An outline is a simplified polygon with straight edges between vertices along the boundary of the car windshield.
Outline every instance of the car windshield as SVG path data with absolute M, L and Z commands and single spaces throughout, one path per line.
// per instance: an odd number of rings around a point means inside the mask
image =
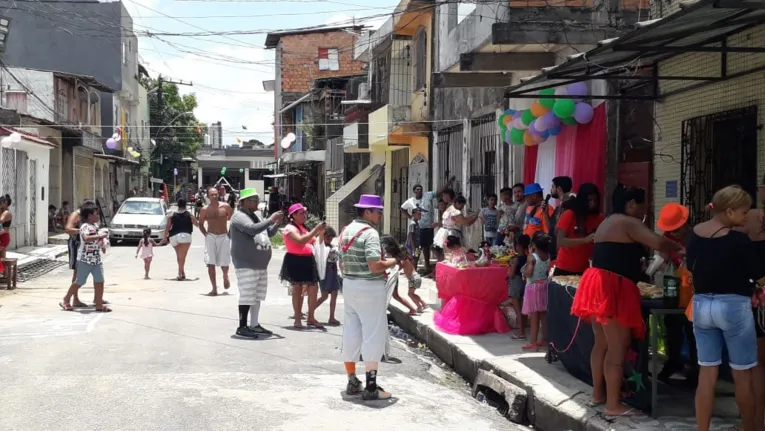
M 159 202 L 143 201 L 126 201 L 119 210 L 119 214 L 134 214 L 157 215 L 163 215 L 162 207 Z

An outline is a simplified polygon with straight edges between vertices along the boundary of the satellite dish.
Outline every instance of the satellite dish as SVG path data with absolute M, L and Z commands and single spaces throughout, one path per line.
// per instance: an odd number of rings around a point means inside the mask
M 295 142 L 296 138 L 295 134 L 291 132 L 290 132 L 281 140 L 281 144 L 280 144 L 283 149 L 286 149 L 290 147 L 293 142 Z

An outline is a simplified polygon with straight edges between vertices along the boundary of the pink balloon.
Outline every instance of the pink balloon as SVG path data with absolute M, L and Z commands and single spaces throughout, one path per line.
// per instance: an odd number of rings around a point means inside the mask
M 592 106 L 586 103 L 577 103 L 575 107 L 575 111 L 573 115 L 574 119 L 580 124 L 586 124 L 593 120 L 594 115 L 594 111 Z
M 107 148 L 111 149 L 115 149 L 117 146 L 117 141 L 114 139 L 111 138 L 107 140 L 106 143 Z
M 528 126 L 525 125 L 522 121 L 520 117 L 517 117 L 511 122 L 512 128 L 520 129 L 522 130 L 526 130 Z

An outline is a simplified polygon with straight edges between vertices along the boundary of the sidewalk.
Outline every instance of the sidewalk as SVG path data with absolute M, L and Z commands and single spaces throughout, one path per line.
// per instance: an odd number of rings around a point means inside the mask
M 488 387 L 504 396 L 510 407 L 507 417 L 515 421 L 523 421 L 543 431 L 574 430 L 696 430 L 692 392 L 666 387 L 670 393 L 660 393 L 658 403 L 661 416 L 657 419 L 647 416 L 620 418 L 612 421 L 605 418 L 602 407 L 592 408 L 588 406 L 593 388 L 570 375 L 559 362 L 547 364 L 544 352 L 534 353 L 523 352 L 521 348 L 523 342 L 512 340 L 509 334 L 490 334 L 478 336 L 463 336 L 446 334 L 437 329 L 433 321 L 434 311 L 429 311 L 420 316 L 409 316 L 404 308 L 394 300 L 389 308 L 395 323 L 407 332 L 426 343 L 437 356 L 474 386 L 474 393 L 479 390 L 478 386 Z M 723 382 L 718 385 L 715 416 L 711 430 L 724 430 L 736 425 L 739 421 L 731 384 Z M 440 307 L 434 280 L 424 279 L 418 294 L 436 310 Z M 405 289 L 400 289 L 400 293 L 405 297 Z M 732 396 L 720 396 L 721 391 Z
M 65 242 L 64 245 L 59 245 L 55 243 L 51 243 L 46 246 L 38 247 L 24 247 L 19 249 L 7 251 L 7 257 L 17 259 L 17 265 L 20 269 L 23 266 L 33 263 L 40 260 L 55 260 L 67 254 L 68 250 Z

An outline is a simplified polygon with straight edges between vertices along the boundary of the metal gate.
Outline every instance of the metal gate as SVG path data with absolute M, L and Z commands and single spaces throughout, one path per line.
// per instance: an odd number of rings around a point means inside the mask
M 451 187 L 459 194 L 462 190 L 463 179 L 462 176 L 463 146 L 463 125 L 459 124 L 438 131 L 438 138 L 436 143 L 438 156 L 438 171 L 435 178 L 436 189 L 439 189 L 445 185 L 450 177 L 456 177 Z
M 94 162 L 92 158 L 82 156 L 75 153 L 73 160 L 73 168 L 74 202 L 78 205 L 86 199 L 95 199 L 93 187 L 94 187 L 94 179 L 93 164 Z
M 406 239 L 408 218 L 403 215 L 400 209 L 403 204 L 409 197 L 408 183 L 409 161 L 409 151 L 407 148 L 398 150 L 392 152 L 391 175 L 392 173 L 391 196 L 392 209 L 390 209 L 391 221 L 391 235 L 398 241 L 403 243 Z
M 508 151 L 504 151 L 503 143 L 498 133 L 496 123 L 496 114 L 493 113 L 471 120 L 471 138 L 468 150 L 469 161 L 468 182 L 468 204 L 470 209 L 475 210 L 482 208 L 486 203 L 488 194 L 497 194 L 502 186 L 502 171 L 509 167 L 509 156 Z M 501 165 L 505 169 L 500 169 Z
M 690 208 L 690 224 L 693 225 L 708 219 L 706 207 L 715 192 L 721 188 L 737 183 L 752 196 L 757 196 L 757 106 L 750 106 L 745 108 L 732 110 L 693 118 L 683 121 L 682 126 L 681 155 L 680 202 Z
M 24 247 L 31 244 L 27 235 L 29 224 L 28 205 L 29 207 L 29 185 L 30 179 L 28 173 L 28 169 L 29 161 L 27 153 L 23 151 L 16 151 L 16 175 L 17 173 L 15 192 L 13 196 L 14 220 L 15 230 L 16 248 Z
M 36 194 L 37 184 L 36 170 L 37 160 L 29 160 L 29 173 L 30 171 L 29 180 L 29 245 L 33 246 L 37 246 L 36 222 L 37 192 Z

